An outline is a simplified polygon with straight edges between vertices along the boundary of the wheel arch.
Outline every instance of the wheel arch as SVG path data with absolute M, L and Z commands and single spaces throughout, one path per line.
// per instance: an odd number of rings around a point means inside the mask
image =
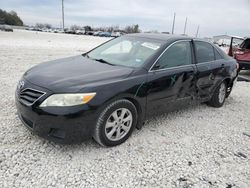
M 98 114 L 100 114 L 105 107 L 111 103 L 113 103 L 115 101 L 125 99 L 131 102 L 135 105 L 137 111 L 137 115 L 138 115 L 136 127 L 137 129 L 141 129 L 143 122 L 145 118 L 146 104 L 146 97 L 137 97 L 134 95 L 130 93 L 122 93 L 108 99 L 102 104 L 101 104 L 99 109 L 98 110 Z
M 234 82 L 234 79 L 232 79 L 228 77 L 229 78 L 226 78 L 222 81 L 225 81 L 227 85 L 225 86 L 227 87 L 226 94 L 226 98 L 228 98 L 232 90 Z
M 123 99 L 126 99 L 133 103 L 135 106 L 137 110 L 138 119 L 137 122 L 136 127 L 137 129 L 141 129 L 143 123 L 144 115 L 144 111 L 146 110 L 143 110 L 141 104 L 140 105 L 139 101 L 132 97 L 126 97 Z
M 230 95 L 233 85 L 233 79 L 229 77 L 226 77 L 224 78 L 218 82 L 214 88 L 213 87 L 212 93 L 212 95 L 215 91 L 217 87 L 219 87 L 222 82 L 225 82 L 226 84 L 227 89 L 226 94 L 226 98 Z
M 229 85 L 233 83 L 231 78 L 230 77 L 226 77 L 217 82 L 216 86 L 215 86 L 214 90 L 219 86 L 221 86 L 219 85 L 223 82 L 226 82 L 228 88 L 228 84 Z
M 232 79 L 228 77 L 223 80 L 224 81 L 225 81 L 227 85 L 227 87 L 232 85 Z

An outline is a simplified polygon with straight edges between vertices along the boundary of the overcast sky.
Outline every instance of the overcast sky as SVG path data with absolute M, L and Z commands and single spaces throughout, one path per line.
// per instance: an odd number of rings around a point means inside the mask
M 187 34 L 191 35 L 195 35 L 198 25 L 200 25 L 200 36 L 202 37 L 223 34 L 229 34 L 243 36 L 250 36 L 250 0 L 65 0 L 65 25 L 68 27 L 73 24 L 83 25 L 98 26 L 118 25 L 121 27 L 131 24 L 138 24 L 143 31 L 155 30 L 162 31 L 171 31 L 173 16 L 174 12 L 176 12 L 176 22 L 175 33 L 182 34 L 184 29 L 185 18 L 188 17 Z M 61 26 L 61 0 L 0 0 L 0 8 L 8 11 L 13 10 L 17 12 L 24 22 L 25 24 L 48 23 L 57 26 Z

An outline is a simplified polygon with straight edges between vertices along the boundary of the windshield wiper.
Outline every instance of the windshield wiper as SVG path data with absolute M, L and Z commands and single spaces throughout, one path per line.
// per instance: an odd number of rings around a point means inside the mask
M 110 63 L 103 59 L 93 59 L 93 60 L 103 63 L 110 65 L 115 66 L 114 64 Z

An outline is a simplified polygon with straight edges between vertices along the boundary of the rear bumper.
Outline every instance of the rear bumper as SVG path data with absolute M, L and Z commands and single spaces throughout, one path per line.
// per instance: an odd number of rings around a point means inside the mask
M 19 102 L 16 97 L 16 106 L 18 115 L 23 124 L 32 132 L 43 138 L 56 142 L 63 143 L 63 144 L 78 143 L 84 140 L 91 138 L 93 129 L 95 125 L 96 117 L 96 113 L 87 106 L 81 106 L 61 109 L 57 108 L 51 108 L 43 109 L 25 105 Z
M 242 70 L 250 70 L 250 61 L 240 61 L 238 59 L 239 66 L 241 71 Z

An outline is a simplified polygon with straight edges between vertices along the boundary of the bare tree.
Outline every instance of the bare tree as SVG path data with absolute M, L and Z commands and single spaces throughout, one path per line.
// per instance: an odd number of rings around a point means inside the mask
M 72 25 L 70 28 L 70 30 L 74 31 L 82 29 L 81 28 L 81 26 L 76 25 Z
M 124 30 L 125 30 L 126 33 L 139 33 L 140 31 L 139 26 L 137 23 L 136 25 L 128 26 L 126 26 Z
M 92 31 L 93 30 L 90 26 L 86 25 L 88 26 L 84 26 L 84 30 L 87 31 Z
M 45 29 L 43 28 L 50 29 L 52 28 L 51 24 L 45 23 L 36 23 L 35 27 L 41 29 Z

